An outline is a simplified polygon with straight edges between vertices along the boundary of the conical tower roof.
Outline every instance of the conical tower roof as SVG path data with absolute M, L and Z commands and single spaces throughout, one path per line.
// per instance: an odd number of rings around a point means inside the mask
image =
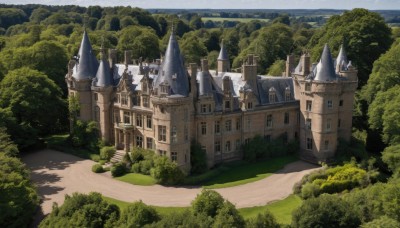
M 170 90 L 169 95 L 177 95 L 188 96 L 189 92 L 189 82 L 187 73 L 184 64 L 182 56 L 181 57 L 179 46 L 175 36 L 174 31 L 172 31 L 164 58 L 161 69 L 155 81 L 154 87 L 157 88 L 162 84 L 167 84 L 170 86 Z
M 339 72 L 339 70 L 342 70 L 344 66 L 346 68 L 348 64 L 348 61 L 346 52 L 342 44 L 338 55 L 335 62 L 335 68 L 336 72 Z
M 224 41 L 222 39 L 221 45 L 220 54 L 219 52 L 218 60 L 229 60 L 228 54 L 224 45 Z
M 92 50 L 92 49 L 89 38 L 87 34 L 86 29 L 83 34 L 83 36 L 77 58 L 77 62 L 74 68 L 73 75 L 73 77 L 79 80 L 84 79 L 95 78 L 96 74 L 99 64 Z
M 331 54 L 331 53 L 327 44 L 325 44 L 320 60 L 316 67 L 316 71 L 315 75 L 314 80 L 321 81 L 332 81 L 337 79 L 336 75 L 333 60 Z
M 106 87 L 111 86 L 113 85 L 113 81 L 110 68 L 109 63 L 106 58 L 104 53 L 104 49 L 102 47 L 101 53 L 101 57 L 100 64 L 97 71 L 96 77 L 95 86 L 100 87 Z

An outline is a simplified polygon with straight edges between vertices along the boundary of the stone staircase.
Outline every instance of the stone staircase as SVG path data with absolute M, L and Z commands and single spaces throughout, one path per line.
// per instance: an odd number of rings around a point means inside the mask
M 110 160 L 111 163 L 117 163 L 122 161 L 126 153 L 124 150 L 117 150 L 113 157 Z

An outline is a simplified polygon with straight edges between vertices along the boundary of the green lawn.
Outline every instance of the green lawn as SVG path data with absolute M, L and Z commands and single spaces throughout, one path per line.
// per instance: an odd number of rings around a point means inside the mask
M 283 168 L 287 164 L 299 160 L 294 156 L 286 156 L 282 157 L 274 158 L 258 162 L 252 163 L 247 162 L 243 161 L 239 161 L 232 163 L 224 165 L 226 169 L 222 172 L 206 181 L 202 184 L 204 188 L 213 189 L 230 187 L 244 184 L 260 180 L 269 176 L 275 172 Z
M 132 184 L 136 185 L 149 186 L 156 184 L 156 180 L 150 176 L 136 173 L 129 173 L 120 177 L 116 177 L 115 179 Z
M 246 23 L 253 20 L 257 20 L 265 22 L 269 22 L 270 21 L 269 19 L 255 18 L 230 18 L 212 17 L 202 17 L 202 21 L 205 22 L 209 20 L 212 21 L 216 22 L 231 21 L 236 21 Z
M 292 211 L 297 208 L 301 205 L 302 201 L 298 196 L 294 195 L 290 195 L 290 196 L 282 200 L 278 201 L 262 206 L 253 207 L 247 208 L 243 208 L 239 209 L 240 214 L 246 219 L 252 218 L 256 216 L 258 215 L 256 214 L 262 213 L 267 209 L 273 214 L 279 224 L 289 224 L 291 223 L 292 215 Z
M 290 195 L 290 196 L 282 200 L 278 201 L 262 206 L 238 209 L 240 213 L 245 219 L 249 219 L 257 216 L 257 214 L 262 213 L 267 209 L 272 213 L 277 220 L 278 223 L 283 224 L 291 224 L 291 214 L 293 210 L 300 206 L 302 201 L 298 196 L 294 195 Z M 161 207 L 153 206 L 161 215 L 166 215 L 175 212 L 181 212 L 187 209 L 190 209 L 190 207 Z M 111 198 L 103 196 L 103 197 L 107 202 L 115 204 L 123 211 L 130 203 L 121 201 Z
M 48 148 L 63 152 L 77 156 L 86 159 L 90 159 L 96 161 L 100 160 L 99 154 L 94 153 L 86 149 L 74 147 L 71 144 L 68 140 L 69 134 L 61 134 L 57 135 L 52 135 L 45 138 L 43 139 L 46 141 L 47 145 Z

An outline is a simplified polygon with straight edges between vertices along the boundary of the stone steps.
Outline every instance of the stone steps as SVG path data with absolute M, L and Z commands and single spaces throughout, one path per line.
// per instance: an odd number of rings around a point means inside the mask
M 115 163 L 122 162 L 124 157 L 126 153 L 124 150 L 117 150 L 113 157 L 110 160 L 111 163 Z

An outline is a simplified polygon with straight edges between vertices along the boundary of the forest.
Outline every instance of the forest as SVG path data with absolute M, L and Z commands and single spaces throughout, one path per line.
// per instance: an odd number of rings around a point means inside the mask
M 21 154 L 46 146 L 44 140 L 46 136 L 69 131 L 67 88 L 64 77 L 67 72 L 67 62 L 77 54 L 83 31 L 88 32 L 94 50 L 98 55 L 101 46 L 117 50 L 121 62 L 124 50 L 132 50 L 132 59 L 142 58 L 149 63 L 163 56 L 173 24 L 186 65 L 207 58 L 214 69 L 222 40 L 228 52 L 233 69 L 239 68 L 246 55 L 251 53 L 259 56 L 258 74 L 280 76 L 284 70 L 286 56 L 292 53 L 299 57 L 302 53 L 310 53 L 313 62 L 317 62 L 326 43 L 330 46 L 333 56 L 337 56 L 340 45 L 344 45 L 349 58 L 358 70 L 359 82 L 353 117 L 353 137 L 351 142 L 339 144 L 337 162 L 305 177 L 293 190 L 304 200 L 301 206 L 293 212 L 291 227 L 400 227 L 400 88 L 400 27 L 390 27 L 380 14 L 363 9 L 355 9 L 325 18 L 318 27 L 307 22 L 312 15 L 293 16 L 284 12 L 275 13 L 267 12 L 261 17 L 248 12 L 250 20 L 213 22 L 204 19 L 205 13 L 148 11 L 138 8 L 128 7 L 17 5 L 0 5 L 0 212 L 0 224 L 5 227 L 24 227 L 28 226 L 39 205 L 39 196 L 29 178 L 29 172 L 19 158 Z M 115 205 L 106 203 L 96 194 L 67 196 L 65 205 L 55 206 L 53 212 L 41 223 L 42 227 L 65 226 L 104 227 L 127 226 L 138 224 L 159 227 L 180 226 L 211 227 L 280 227 L 269 212 L 259 215 L 256 220 L 246 221 L 238 215 L 235 206 L 212 191 L 205 191 L 193 201 L 191 210 L 172 216 L 159 216 L 151 207 L 138 202 L 121 213 Z M 400 15 L 391 14 L 391 20 L 395 22 Z M 80 213 L 72 213 L 81 207 Z M 220 15 L 229 18 L 233 15 Z

